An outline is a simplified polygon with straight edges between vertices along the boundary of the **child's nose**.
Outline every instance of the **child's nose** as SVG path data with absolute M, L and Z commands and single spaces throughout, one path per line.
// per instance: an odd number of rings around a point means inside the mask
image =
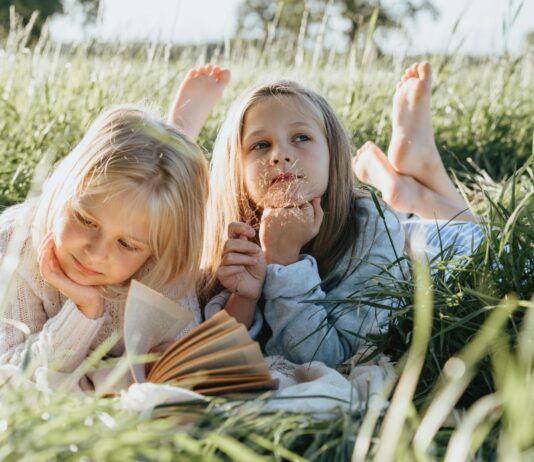
M 85 250 L 87 254 L 91 259 L 91 261 L 95 262 L 99 262 L 104 261 L 107 257 L 110 251 L 109 247 L 107 243 L 104 239 L 98 238 L 94 238 L 89 241 L 86 246 Z
M 281 147 L 276 147 L 276 148 L 272 150 L 271 157 L 271 164 L 276 165 L 282 162 L 292 162 L 293 159 L 289 149 Z

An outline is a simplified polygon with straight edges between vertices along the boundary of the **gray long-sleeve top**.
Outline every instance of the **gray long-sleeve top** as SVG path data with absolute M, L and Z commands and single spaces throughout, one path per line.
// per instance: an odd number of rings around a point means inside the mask
M 285 266 L 274 264 L 268 265 L 263 291 L 264 305 L 263 314 L 257 308 L 254 322 L 250 330 L 252 337 L 257 336 L 265 319 L 272 331 L 272 337 L 266 342 L 265 351 L 269 356 L 279 354 L 296 363 L 302 363 L 317 360 L 331 366 L 336 365 L 348 359 L 357 351 L 361 338 L 377 331 L 387 320 L 389 310 L 369 305 L 370 293 L 379 284 L 387 286 L 392 284 L 394 279 L 402 278 L 402 262 L 405 239 L 403 228 L 395 214 L 384 205 L 380 205 L 383 211 L 382 217 L 371 197 L 358 198 L 357 219 L 359 231 L 353 254 L 347 254 L 339 261 L 331 275 L 321 281 L 315 258 L 309 255 L 302 255 L 298 262 Z M 205 308 L 206 318 L 223 308 L 229 296 L 229 292 L 225 291 L 213 298 Z M 383 307 L 391 306 L 396 301 L 389 299 L 378 299 L 375 292 L 372 302 L 377 302 Z

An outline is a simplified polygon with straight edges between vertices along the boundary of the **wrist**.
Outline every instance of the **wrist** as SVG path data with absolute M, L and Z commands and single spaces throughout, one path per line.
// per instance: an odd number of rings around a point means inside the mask
M 289 252 L 287 251 L 281 252 L 264 250 L 266 262 L 268 264 L 277 264 L 285 266 L 295 263 L 299 260 L 300 252 L 300 248 L 299 251 L 293 251 Z
M 246 296 L 239 293 L 232 293 L 230 297 L 237 302 L 240 302 L 246 304 L 253 304 L 255 305 L 259 299 L 261 295 L 261 293 L 256 296 Z
M 97 319 L 101 317 L 103 313 L 103 303 L 96 303 L 98 304 L 84 305 L 76 304 L 77 307 L 87 318 L 92 319 Z
M 237 294 L 233 294 L 232 293 L 225 306 L 225 310 L 239 322 L 243 323 L 248 329 L 252 324 L 254 317 L 257 299 L 253 299 L 241 296 Z

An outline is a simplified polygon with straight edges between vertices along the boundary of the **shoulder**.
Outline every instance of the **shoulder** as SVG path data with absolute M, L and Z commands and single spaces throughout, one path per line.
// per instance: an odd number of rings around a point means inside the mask
M 377 197 L 367 193 L 358 191 L 353 196 L 354 205 L 353 209 L 355 214 L 358 227 L 358 248 L 357 252 L 361 254 L 363 250 L 379 245 L 385 248 L 389 247 L 397 252 L 403 250 L 405 241 L 404 229 L 394 210 Z

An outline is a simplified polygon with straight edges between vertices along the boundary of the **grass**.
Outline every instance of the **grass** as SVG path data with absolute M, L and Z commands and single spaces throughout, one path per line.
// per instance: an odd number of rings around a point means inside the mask
M 399 298 L 400 307 L 389 334 L 374 341 L 398 363 L 401 376 L 392 393 L 391 406 L 386 416 L 365 412 L 340 413 L 335 419 L 321 422 L 300 415 L 270 414 L 240 409 L 234 401 L 224 413 L 214 412 L 214 405 L 178 405 L 159 409 L 154 418 L 124 412 L 116 399 L 48 394 L 5 383 L 1 388 L 0 461 L 71 460 L 246 460 L 369 460 L 526 460 L 534 458 L 534 427 L 530 418 L 534 404 L 534 351 L 532 346 L 534 275 L 534 173 L 533 168 L 534 56 L 528 55 L 474 60 L 459 56 L 429 56 L 435 72 L 433 96 L 434 127 L 440 152 L 476 211 L 489 221 L 486 243 L 446 278 L 444 265 L 430 277 L 422 264 L 413 280 L 399 282 L 391 294 Z M 14 28 L 0 50 L 0 207 L 20 202 L 27 196 L 37 164 L 57 161 L 75 146 L 93 119 L 107 106 L 122 102 L 141 102 L 162 115 L 187 68 L 210 60 L 232 68 L 233 82 L 202 133 L 200 142 L 208 155 L 226 108 L 240 91 L 260 77 L 287 76 L 310 83 L 330 100 L 342 118 L 356 147 L 371 138 L 385 149 L 390 135 L 389 110 L 394 84 L 410 60 L 400 57 L 369 58 L 357 46 L 340 55 L 326 52 L 314 59 L 313 52 L 295 45 L 295 54 L 287 53 L 290 45 L 274 41 L 264 48 L 236 40 L 221 48 L 195 47 L 179 49 L 153 44 L 135 46 L 84 44 L 63 48 L 43 35 L 38 42 L 27 47 L 27 32 Z

